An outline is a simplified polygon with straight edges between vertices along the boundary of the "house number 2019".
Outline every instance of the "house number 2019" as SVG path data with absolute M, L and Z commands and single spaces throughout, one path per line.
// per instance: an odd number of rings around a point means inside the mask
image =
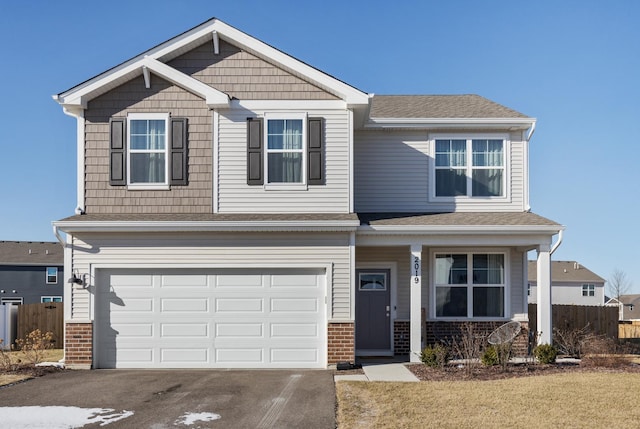
M 413 265 L 414 273 L 414 283 L 416 284 L 420 282 L 420 260 L 418 257 L 414 257 L 414 267 Z

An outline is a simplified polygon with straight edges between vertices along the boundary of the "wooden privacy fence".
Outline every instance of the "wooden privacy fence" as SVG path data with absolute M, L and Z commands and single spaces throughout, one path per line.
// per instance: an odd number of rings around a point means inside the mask
M 63 303 L 57 302 L 52 303 L 39 303 L 22 305 L 18 306 L 17 329 L 16 335 L 18 339 L 25 339 L 30 332 L 39 329 L 43 334 L 50 331 L 53 335 L 53 347 L 58 349 L 63 348 L 64 316 L 64 310 Z
M 640 320 L 635 320 L 631 321 L 621 321 L 618 327 L 619 331 L 619 338 L 630 339 L 635 339 L 640 338 Z
M 552 305 L 552 325 L 553 329 L 568 331 L 583 329 L 588 325 L 590 331 L 595 334 L 602 335 L 612 338 L 618 338 L 618 319 L 619 311 L 618 307 L 600 306 L 557 305 Z M 537 304 L 529 304 L 528 308 L 529 314 L 529 327 L 532 332 L 537 332 Z

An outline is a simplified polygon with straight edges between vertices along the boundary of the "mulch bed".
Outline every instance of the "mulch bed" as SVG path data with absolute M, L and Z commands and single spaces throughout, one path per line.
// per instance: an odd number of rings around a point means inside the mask
M 617 365 L 612 367 L 587 366 L 576 363 L 564 363 L 547 364 L 527 363 L 510 364 L 504 369 L 500 366 L 486 366 L 482 364 L 477 364 L 469 368 L 461 365 L 451 364 L 441 368 L 432 368 L 422 364 L 410 364 L 406 367 L 421 381 L 449 381 L 472 380 L 496 380 L 521 377 L 581 372 L 627 372 L 640 373 L 640 365 L 634 364 Z

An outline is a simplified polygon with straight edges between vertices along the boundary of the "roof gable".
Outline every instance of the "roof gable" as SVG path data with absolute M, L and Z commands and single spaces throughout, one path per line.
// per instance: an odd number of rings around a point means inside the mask
M 86 108 L 88 101 L 144 73 L 145 67 L 155 73 L 181 87 L 205 98 L 211 107 L 221 107 L 228 104 L 228 95 L 209 87 L 204 89 L 205 84 L 167 65 L 169 61 L 208 41 L 212 42 L 212 50 L 222 39 L 274 64 L 305 80 L 309 81 L 326 91 L 339 97 L 352 106 L 368 106 L 369 96 L 353 87 L 261 41 L 242 32 L 215 18 L 213 18 L 105 72 L 53 97 L 59 103 L 69 110 Z
M 605 283 L 605 279 L 604 279 L 582 265 L 575 261 L 552 261 L 551 266 L 551 271 L 552 283 L 576 282 L 579 283 Z M 537 265 L 536 261 L 528 261 L 528 277 L 529 281 L 537 281 Z

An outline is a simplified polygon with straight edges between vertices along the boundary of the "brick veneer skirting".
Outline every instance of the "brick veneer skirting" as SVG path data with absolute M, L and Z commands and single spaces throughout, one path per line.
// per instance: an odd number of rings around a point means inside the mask
M 65 366 L 74 369 L 90 369 L 92 365 L 92 353 L 93 345 L 92 341 L 93 335 L 93 327 L 92 323 L 71 323 L 67 322 L 65 325 Z
M 410 352 L 410 321 L 402 321 L 394 320 L 394 354 L 399 355 L 408 355 Z
M 355 331 L 353 322 L 340 322 L 336 323 L 328 323 L 328 364 L 335 364 L 339 362 L 355 362 Z
M 457 322 L 435 321 L 426 321 L 426 345 L 432 345 L 438 342 L 449 342 L 459 337 L 463 333 L 466 326 L 469 323 L 473 325 L 474 333 L 483 337 L 486 344 L 486 339 L 493 330 L 505 323 L 504 321 L 495 321 L 469 322 L 465 321 Z M 514 341 L 512 349 L 513 356 L 527 356 L 529 348 L 529 335 L 528 322 L 521 322 L 522 328 L 521 332 Z

